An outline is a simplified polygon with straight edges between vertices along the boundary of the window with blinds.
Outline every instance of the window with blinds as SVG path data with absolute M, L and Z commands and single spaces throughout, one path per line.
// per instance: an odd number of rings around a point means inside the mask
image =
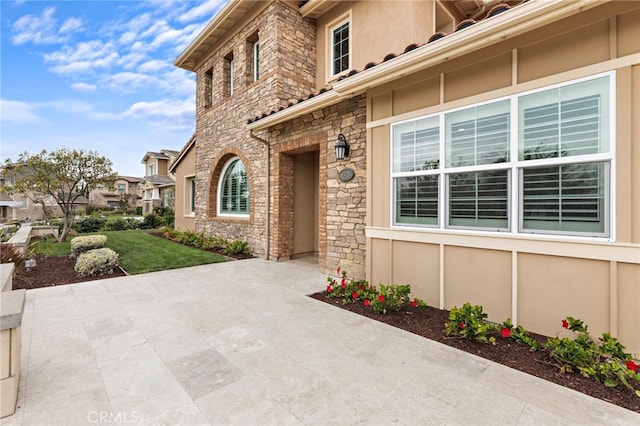
M 610 181 L 613 158 L 611 150 L 613 72 L 598 77 L 556 86 L 396 124 L 392 126 L 392 165 L 394 224 L 518 232 L 609 237 Z
M 247 174 L 244 166 L 241 160 L 237 157 L 229 161 L 223 172 L 219 187 L 219 213 L 223 215 L 240 215 L 245 216 L 249 214 L 249 188 Z

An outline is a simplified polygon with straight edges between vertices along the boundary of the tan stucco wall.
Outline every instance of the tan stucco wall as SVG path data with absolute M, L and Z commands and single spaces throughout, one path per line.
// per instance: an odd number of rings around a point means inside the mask
M 362 70 L 369 61 L 381 62 L 386 55 L 391 53 L 396 55 L 402 53 L 407 46 L 414 43 L 419 44 L 425 43 L 434 31 L 433 12 L 434 2 L 430 0 L 419 1 L 344 1 L 317 19 L 317 50 L 318 54 L 316 80 L 317 89 L 324 87 L 331 79 L 328 74 L 328 61 L 330 57 L 330 53 L 326 46 L 328 39 L 327 30 L 331 29 L 331 24 L 347 14 L 351 16 L 352 39 L 351 43 L 352 65 L 351 69 Z M 390 29 L 385 32 L 385 37 L 376 37 L 375 43 L 371 42 L 373 34 L 380 34 L 380 28 Z M 403 29 L 400 31 L 391 31 L 394 29 Z
M 192 146 L 186 154 L 182 158 L 177 166 L 174 170 L 176 183 L 175 190 L 175 223 L 174 228 L 182 230 L 195 230 L 195 215 L 189 213 L 189 193 L 190 189 L 186 184 L 186 177 L 195 175 L 196 151 L 196 147 Z
M 397 278 L 408 284 L 431 305 L 446 308 L 469 302 L 483 305 L 491 320 L 500 321 L 510 317 L 531 331 L 552 335 L 561 330 L 560 320 L 568 315 L 583 319 L 595 336 L 605 331 L 617 336 L 634 354 L 640 354 L 640 122 L 640 28 L 640 2 L 613 2 L 454 60 L 437 64 L 431 68 L 368 91 L 368 186 L 367 277 L 374 283 L 388 283 Z M 390 123 L 400 121 L 596 74 L 615 70 L 616 87 L 615 202 L 615 241 L 596 241 L 554 237 L 486 234 L 452 230 L 408 229 L 397 230 L 391 227 Z M 429 268 L 425 275 L 427 252 Z M 408 261 L 409 252 L 417 254 Z

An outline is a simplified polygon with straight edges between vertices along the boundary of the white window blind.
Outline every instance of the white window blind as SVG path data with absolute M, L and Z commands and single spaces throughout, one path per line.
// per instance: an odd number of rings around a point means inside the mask
M 245 167 L 238 157 L 229 163 L 224 171 L 220 186 L 219 209 L 220 213 L 224 214 L 239 215 L 245 215 L 249 214 L 249 186 Z

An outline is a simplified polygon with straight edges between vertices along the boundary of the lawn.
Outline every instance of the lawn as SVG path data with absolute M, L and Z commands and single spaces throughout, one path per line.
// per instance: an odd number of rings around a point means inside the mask
M 105 246 L 119 253 L 119 264 L 128 274 L 135 274 L 193 266 L 221 262 L 229 260 L 225 257 L 217 254 L 182 245 L 169 240 L 152 236 L 142 231 L 107 231 L 97 233 L 108 236 Z M 70 242 L 58 243 L 54 241 L 40 242 L 36 245 L 38 251 L 49 256 L 68 256 L 70 252 Z

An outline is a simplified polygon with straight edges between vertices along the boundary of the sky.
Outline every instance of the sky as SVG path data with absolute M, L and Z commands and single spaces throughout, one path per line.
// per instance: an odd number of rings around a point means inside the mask
M 227 1 L 225 0 L 116 0 L 70 1 L 0 0 L 0 160 L 10 159 L 14 162 L 20 153 L 26 151 L 30 154 L 61 148 L 93 150 L 110 159 L 116 173 L 126 176 L 144 176 L 144 168 L 141 162 L 146 152 L 167 149 L 179 151 L 195 131 L 195 74 L 174 66 L 173 62 Z

